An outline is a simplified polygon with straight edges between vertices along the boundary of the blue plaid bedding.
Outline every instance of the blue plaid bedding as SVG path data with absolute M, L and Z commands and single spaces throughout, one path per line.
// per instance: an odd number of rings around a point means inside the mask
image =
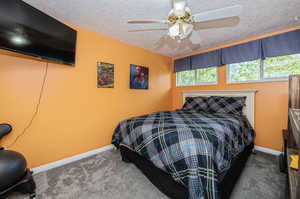
M 220 197 L 218 193 L 218 174 L 230 168 L 231 162 L 237 154 L 241 152 L 247 146 L 252 143 L 255 136 L 255 132 L 248 121 L 244 116 L 230 114 L 214 113 L 202 113 L 184 110 L 159 112 L 122 121 L 116 128 L 111 142 L 118 147 L 121 145 L 125 146 L 151 161 L 157 167 L 170 174 L 174 180 L 187 187 L 189 191 L 189 197 L 192 199 L 217 199 Z

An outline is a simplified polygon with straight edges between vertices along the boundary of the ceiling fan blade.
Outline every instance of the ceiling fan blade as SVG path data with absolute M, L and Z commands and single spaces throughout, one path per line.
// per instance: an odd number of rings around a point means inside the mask
M 143 24 L 158 23 L 166 24 L 170 23 L 166 20 L 129 20 L 128 23 L 131 24 Z
M 193 17 L 195 22 L 202 22 L 207 21 L 220 19 L 224 18 L 228 18 L 232 17 L 239 16 L 242 10 L 242 6 L 238 5 L 234 6 L 219 9 L 205 12 L 203 13 L 195 14 Z
M 174 40 L 167 35 L 163 35 L 154 45 L 154 50 L 159 50 L 165 46 L 166 46 L 170 49 L 176 49 L 176 48 L 178 45 L 176 40 Z
M 194 26 L 194 30 L 200 30 L 216 28 L 232 27 L 237 25 L 240 21 L 240 18 L 238 17 L 228 17 L 230 18 L 226 18 L 213 20 L 202 22 L 197 22 L 193 24 Z
M 187 39 L 189 40 L 193 43 L 201 43 L 201 37 L 199 33 L 200 32 L 193 31 L 189 36 Z
M 195 44 L 191 42 L 190 43 L 189 41 L 188 46 L 191 50 L 198 50 L 201 46 L 201 44 Z
M 167 28 L 152 28 L 150 29 L 138 29 L 128 30 L 128 32 L 139 32 L 154 31 L 166 31 L 169 29 Z
M 182 52 L 188 53 L 189 51 L 190 53 L 190 50 L 194 51 L 199 49 L 202 46 L 198 43 L 195 43 L 193 42 L 191 37 L 188 37 L 188 38 L 181 40 L 179 41 L 181 42 L 176 42 L 176 46 L 175 50 Z
M 200 48 L 201 47 L 200 43 L 192 43 L 194 42 L 190 39 L 192 38 L 188 38 L 180 42 L 179 49 L 185 49 L 196 50 Z
M 164 47 L 166 40 L 166 36 L 168 35 L 163 35 L 154 45 L 154 50 L 161 50 L 159 49 L 163 48 L 163 45 Z

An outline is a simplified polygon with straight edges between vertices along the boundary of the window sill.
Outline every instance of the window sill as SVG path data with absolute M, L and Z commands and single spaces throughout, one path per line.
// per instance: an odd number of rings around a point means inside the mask
M 176 85 L 176 87 L 189 87 L 202 86 L 217 85 L 218 85 L 218 82 L 212 82 L 208 83 L 203 83 L 192 85 Z
M 248 81 L 234 82 L 230 82 L 228 79 L 226 83 L 229 84 L 242 84 L 257 83 L 264 83 L 273 82 L 277 82 L 288 81 L 288 78 L 280 78 L 276 79 L 268 79 L 260 80 Z

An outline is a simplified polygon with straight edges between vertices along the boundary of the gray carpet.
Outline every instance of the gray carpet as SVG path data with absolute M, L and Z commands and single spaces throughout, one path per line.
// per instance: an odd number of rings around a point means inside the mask
M 58 168 L 46 172 L 40 173 L 34 176 L 37 184 L 37 199 L 75 199 L 79 198 L 86 199 L 167 199 L 167 197 L 151 184 L 145 176 L 132 164 L 128 164 L 121 161 L 119 152 L 115 150 L 111 150 L 77 162 Z M 268 154 L 258 153 L 255 155 L 251 155 L 246 167 L 237 185 L 231 198 L 234 199 L 284 199 L 285 181 L 285 175 L 279 172 L 278 165 L 275 157 Z M 27 196 L 16 194 L 9 195 L 9 199 L 20 199 L 29 198 Z

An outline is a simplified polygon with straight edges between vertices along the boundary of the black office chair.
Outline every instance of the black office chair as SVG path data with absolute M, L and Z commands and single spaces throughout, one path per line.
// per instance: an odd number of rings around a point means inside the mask
M 0 147 L 0 199 L 4 198 L 9 193 L 15 191 L 20 192 L 25 194 L 26 193 L 30 194 L 30 198 L 35 198 L 35 192 L 36 186 L 32 176 L 32 172 L 27 168 L 27 164 L 26 160 L 23 155 L 17 152 L 9 150 L 6 150 L 2 147 Z M 0 124 L 0 139 L 12 131 L 11 125 L 7 124 Z

